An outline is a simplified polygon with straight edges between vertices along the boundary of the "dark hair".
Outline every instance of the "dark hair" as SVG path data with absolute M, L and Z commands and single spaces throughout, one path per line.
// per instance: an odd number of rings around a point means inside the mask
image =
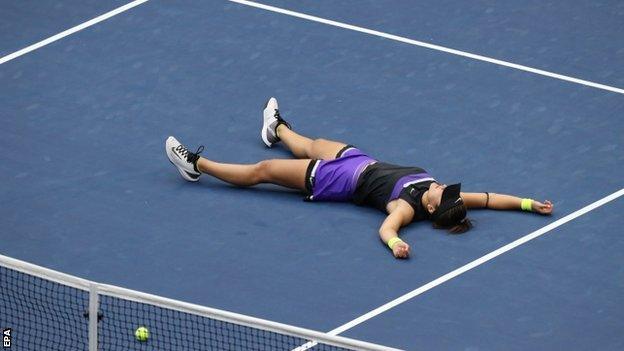
M 460 234 L 465 232 L 472 228 L 472 222 L 466 216 L 467 211 L 466 207 L 463 203 L 462 205 L 453 207 L 440 215 L 437 220 L 433 222 L 433 227 L 437 229 L 448 229 L 449 233 L 454 234 Z

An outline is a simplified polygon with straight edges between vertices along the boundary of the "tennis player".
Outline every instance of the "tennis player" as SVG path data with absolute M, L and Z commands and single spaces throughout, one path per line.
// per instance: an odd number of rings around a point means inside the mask
M 200 156 L 203 146 L 192 152 L 173 137 L 166 139 L 166 155 L 185 180 L 195 182 L 205 173 L 237 186 L 251 186 L 261 183 L 270 183 L 303 191 L 306 201 L 348 201 L 377 208 L 387 214 L 379 230 L 380 239 L 390 248 L 395 258 L 408 258 L 411 247 L 398 237 L 399 229 L 414 221 L 430 220 L 435 228 L 444 228 L 455 234 L 466 232 L 473 226 L 466 216 L 468 208 L 487 208 L 499 210 L 525 210 L 547 215 L 553 211 L 553 204 L 549 201 L 542 202 L 502 194 L 461 192 L 461 184 L 444 185 L 437 181 L 422 168 L 400 166 L 378 161 L 351 145 L 323 139 L 311 139 L 292 130 L 291 125 L 280 116 L 277 99 L 270 97 L 264 108 L 261 138 L 269 148 L 281 140 L 297 159 L 280 159 L 264 160 L 254 164 L 231 164 L 215 162 Z

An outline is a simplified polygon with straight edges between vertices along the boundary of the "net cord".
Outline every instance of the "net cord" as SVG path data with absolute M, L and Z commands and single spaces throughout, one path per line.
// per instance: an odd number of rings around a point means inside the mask
M 397 351 L 399 350 L 384 346 L 338 336 L 334 336 L 319 332 L 307 329 L 279 323 L 258 318 L 184 302 L 110 285 L 101 284 L 99 287 L 99 294 L 137 302 L 150 304 L 158 307 L 171 309 L 227 322 L 277 333 L 284 334 L 309 340 L 338 347 L 369 351 Z
M 6 256 L 0 255 L 0 265 L 17 271 L 50 281 L 65 285 L 88 292 L 93 282 L 64 273 L 59 272 Z
M 97 306 L 98 295 L 104 295 L 174 310 L 263 330 L 297 337 L 312 341 L 339 347 L 367 351 L 400 351 L 393 348 L 339 336 L 335 336 L 311 330 L 262 319 L 175 300 L 111 285 L 94 282 L 32 264 L 2 255 L 0 255 L 0 265 L 27 274 L 89 292 L 90 296 L 89 306 L 90 328 L 94 322 L 97 330 Z M 93 295 L 95 295 L 95 304 L 92 304 Z M 90 329 L 90 346 L 92 332 Z M 97 350 L 97 335 L 95 341 Z

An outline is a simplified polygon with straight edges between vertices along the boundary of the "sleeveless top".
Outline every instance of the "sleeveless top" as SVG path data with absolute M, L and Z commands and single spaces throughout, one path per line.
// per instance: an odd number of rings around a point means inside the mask
M 353 198 L 353 202 L 358 205 L 375 207 L 387 214 L 386 206 L 390 201 L 400 198 L 406 201 L 411 205 L 415 212 L 413 221 L 427 219 L 431 216 L 429 213 L 422 205 L 421 199 L 424 192 L 428 190 L 430 184 L 436 180 L 423 169 L 418 167 L 405 167 L 382 162 L 378 162 L 368 166 L 360 176 L 358 180 Z

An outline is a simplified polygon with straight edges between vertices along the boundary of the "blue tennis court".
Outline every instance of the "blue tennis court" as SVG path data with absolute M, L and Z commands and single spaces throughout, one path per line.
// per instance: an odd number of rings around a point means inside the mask
M 624 4 L 613 0 L 598 3 L 522 2 L 265 1 L 266 9 L 241 1 L 147 1 L 20 56 L 2 61 L 17 51 L 127 4 L 123 1 L 65 0 L 57 3 L 33 1 L 0 3 L 0 143 L 4 152 L 0 166 L 1 215 L 0 254 L 92 280 L 229 311 L 404 349 L 473 350 L 621 350 L 624 346 L 624 241 L 621 234 L 624 186 L 624 65 Z M 240 189 L 205 175 L 197 184 L 183 181 L 163 153 L 165 139 L 172 134 L 193 149 L 204 144 L 203 155 L 217 161 L 243 163 L 291 156 L 285 147 L 266 148 L 259 137 L 263 104 L 270 95 L 279 98 L 281 112 L 296 129 L 308 135 L 351 143 L 382 161 L 421 166 L 445 183 L 461 182 L 465 191 L 501 193 L 554 201 L 553 216 L 485 210 L 470 211 L 475 227 L 465 235 L 449 235 L 426 222 L 409 225 L 400 235 L 413 247 L 410 260 L 396 260 L 379 240 L 378 229 L 385 216 L 376 210 L 342 203 L 307 203 L 300 193 L 269 185 Z M 542 234 L 453 277 L 446 275 L 540 229 Z M 416 293 L 419 288 L 446 276 L 450 278 Z M 368 314 L 394 300 L 394 306 Z M 420 42 L 442 46 L 427 49 Z

